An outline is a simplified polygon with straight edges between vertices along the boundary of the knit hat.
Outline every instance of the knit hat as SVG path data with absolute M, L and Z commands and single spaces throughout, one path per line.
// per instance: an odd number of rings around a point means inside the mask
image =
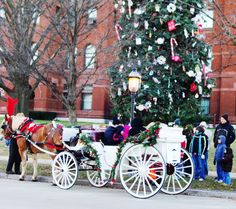
M 113 117 L 112 121 L 113 125 L 117 125 L 121 123 L 119 119 L 117 117 Z
M 228 123 L 228 114 L 224 114 L 220 117 L 224 118 Z
M 203 121 L 198 125 L 205 128 L 207 128 L 207 125 L 205 121 Z

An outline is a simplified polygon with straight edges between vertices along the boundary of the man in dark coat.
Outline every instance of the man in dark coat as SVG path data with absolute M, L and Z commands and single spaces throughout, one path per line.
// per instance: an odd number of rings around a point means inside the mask
M 219 124 L 216 128 L 214 134 L 213 143 L 214 141 L 214 145 L 215 149 L 217 145 L 217 140 L 220 135 L 222 135 L 226 137 L 226 141 L 225 143 L 227 147 L 230 147 L 230 143 L 231 144 L 234 142 L 235 138 L 235 132 L 233 127 L 230 123 L 228 119 L 228 114 L 223 114 L 220 119 L 220 123 Z

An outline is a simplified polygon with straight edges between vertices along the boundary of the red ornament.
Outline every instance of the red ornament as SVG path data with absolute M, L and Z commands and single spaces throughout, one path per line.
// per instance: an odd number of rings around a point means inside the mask
M 197 86 L 194 82 L 190 84 L 190 92 L 193 93 L 197 90 Z
M 170 20 L 167 24 L 168 24 L 168 29 L 170 32 L 176 30 L 176 25 L 174 20 Z
M 172 61 L 177 62 L 181 62 L 181 57 L 180 59 L 179 55 L 175 55 L 171 57 Z

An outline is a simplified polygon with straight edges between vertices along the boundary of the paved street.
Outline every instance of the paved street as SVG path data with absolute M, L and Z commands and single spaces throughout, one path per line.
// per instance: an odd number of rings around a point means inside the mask
M 159 194 L 149 199 L 142 200 L 134 198 L 123 190 L 106 188 L 96 188 L 76 185 L 69 190 L 62 190 L 55 186 L 53 186 L 49 183 L 36 182 L 36 183 L 28 181 L 23 182 L 7 179 L 0 179 L 0 191 L 1 209 L 42 209 L 42 208 L 49 209 L 107 209 L 135 209 L 142 209 L 146 208 L 151 209 L 181 209 L 185 208 L 198 209 L 235 209 L 236 202 L 235 200 L 216 198 L 192 196 L 181 195 L 173 196 Z

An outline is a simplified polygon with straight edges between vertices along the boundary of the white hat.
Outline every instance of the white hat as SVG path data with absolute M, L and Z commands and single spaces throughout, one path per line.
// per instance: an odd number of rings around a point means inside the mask
M 199 126 L 203 126 L 201 127 L 207 128 L 207 125 L 205 121 L 202 121 L 199 125 Z

